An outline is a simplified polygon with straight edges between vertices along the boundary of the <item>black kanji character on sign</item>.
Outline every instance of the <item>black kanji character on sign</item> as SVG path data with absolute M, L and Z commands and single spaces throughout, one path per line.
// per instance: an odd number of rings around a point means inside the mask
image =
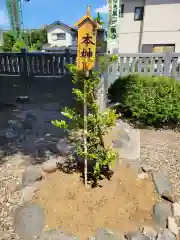
M 88 52 L 86 49 L 82 49 L 84 50 L 81 52 L 81 57 L 86 57 L 91 58 L 93 55 L 93 53 L 90 48 L 89 48 Z
M 94 42 L 92 41 L 92 37 L 88 35 L 90 34 L 88 32 L 84 38 L 83 36 L 83 42 L 81 42 L 87 44 L 85 45 L 92 44 L 94 45 Z

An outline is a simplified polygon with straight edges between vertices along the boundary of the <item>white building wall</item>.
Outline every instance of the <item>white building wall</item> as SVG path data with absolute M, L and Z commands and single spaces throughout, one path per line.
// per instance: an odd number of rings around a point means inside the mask
M 124 17 L 122 17 L 117 25 L 117 36 L 118 34 L 117 40 L 119 48 L 119 51 L 122 52 L 127 53 L 138 52 L 138 48 L 139 38 L 140 29 L 141 21 L 134 21 L 134 11 L 135 7 L 139 7 L 144 6 L 144 0 L 124 0 Z
M 145 12 L 144 21 L 143 33 L 142 44 L 175 44 L 175 50 L 176 52 L 180 52 L 180 0 L 146 0 Z
M 58 46 L 56 47 L 66 46 L 66 47 L 70 45 L 72 45 L 72 38 L 70 29 L 65 28 L 63 25 L 53 25 L 53 26 L 48 28 L 47 31 L 47 35 L 48 43 L 52 46 Z M 66 39 L 64 40 L 54 40 L 53 36 L 54 32 L 55 34 L 58 33 L 66 33 Z
M 180 0 L 124 0 L 124 17 L 120 19 L 119 23 L 117 25 L 117 35 L 118 33 L 117 42 L 120 52 L 129 53 L 138 52 L 138 48 L 140 40 L 141 21 L 134 21 L 134 13 L 135 7 L 140 7 L 145 5 L 144 12 L 144 21 L 142 29 L 142 44 L 176 44 L 175 51 L 180 52 Z

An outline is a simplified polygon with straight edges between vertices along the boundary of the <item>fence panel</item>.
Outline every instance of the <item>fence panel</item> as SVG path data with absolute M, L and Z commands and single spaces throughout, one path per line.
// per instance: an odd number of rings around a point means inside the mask
M 172 77 L 178 80 L 180 80 L 180 53 L 162 53 L 158 54 L 154 53 L 139 53 L 135 54 L 120 54 L 117 62 L 116 63 L 114 62 L 109 65 L 107 70 L 108 72 L 108 77 L 107 81 L 109 86 L 119 77 L 125 76 L 129 74 L 142 74 L 156 76 L 167 76 Z
M 73 63 L 75 62 L 76 54 L 66 53 L 53 53 L 47 52 L 49 53 L 42 52 L 40 53 L 28 53 L 28 67 L 29 75 L 40 76 L 61 76 L 65 74 L 66 73 L 65 66 L 68 63 Z
M 40 76 L 59 77 L 65 74 L 66 74 L 65 64 L 69 63 L 75 63 L 76 59 L 76 53 L 71 53 L 67 52 L 63 53 L 43 52 L 35 52 L 33 53 L 24 52 L 20 53 L 0 53 L 0 75 L 23 75 L 27 77 L 30 76 Z
M 21 53 L 0 53 L 0 74 L 3 75 L 13 75 L 17 76 L 20 75 L 21 71 L 23 71 L 23 65 L 22 67 L 23 58 L 23 54 Z

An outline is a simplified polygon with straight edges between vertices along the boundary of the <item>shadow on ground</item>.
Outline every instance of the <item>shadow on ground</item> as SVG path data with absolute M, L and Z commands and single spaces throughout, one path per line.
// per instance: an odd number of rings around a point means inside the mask
M 0 165 L 5 161 L 4 156 L 11 156 L 18 152 L 20 152 L 31 157 L 33 163 L 39 163 L 43 162 L 48 154 L 58 155 L 59 151 L 57 145 L 60 139 L 65 138 L 65 132 L 61 129 L 57 128 L 51 124 L 51 120 L 64 119 L 63 115 L 59 112 L 64 106 L 74 107 L 75 102 L 72 95 L 72 87 L 73 87 L 70 76 L 64 76 L 60 78 L 46 77 L 35 77 L 28 79 L 23 79 L 22 77 L 12 76 L 0 76 Z M 19 97 L 27 96 L 29 98 L 19 98 Z

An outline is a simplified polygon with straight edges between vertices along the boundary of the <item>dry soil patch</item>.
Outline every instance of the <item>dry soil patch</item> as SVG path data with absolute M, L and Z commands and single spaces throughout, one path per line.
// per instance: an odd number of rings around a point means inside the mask
M 88 237 L 94 234 L 98 228 L 104 227 L 124 232 L 128 231 L 145 224 L 149 224 L 151 222 L 152 208 L 156 200 L 154 193 L 154 185 L 150 179 L 142 180 L 136 180 L 137 176 L 133 170 L 122 165 L 117 168 L 117 170 L 111 181 L 103 180 L 102 183 L 103 187 L 94 189 L 89 188 L 85 189 L 78 174 L 68 175 L 58 171 L 47 176 L 47 179 L 43 180 L 40 188 L 32 202 L 38 203 L 44 210 L 46 217 L 46 229 L 58 228 L 59 227 L 63 230 L 80 238 L 81 239 L 88 239 Z

